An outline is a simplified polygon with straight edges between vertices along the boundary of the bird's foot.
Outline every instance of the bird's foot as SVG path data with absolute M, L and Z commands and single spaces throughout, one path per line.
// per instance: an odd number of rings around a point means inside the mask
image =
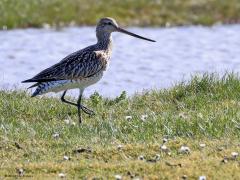
M 87 114 L 91 116 L 96 114 L 95 113 L 95 112 L 82 105 L 81 104 L 81 109 Z

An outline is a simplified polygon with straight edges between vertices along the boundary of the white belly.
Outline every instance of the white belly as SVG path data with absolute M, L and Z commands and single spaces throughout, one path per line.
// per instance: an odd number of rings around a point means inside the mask
M 103 72 L 100 73 L 94 76 L 92 76 L 88 78 L 73 80 L 65 80 L 57 81 L 54 86 L 50 89 L 53 92 L 57 92 L 68 89 L 76 89 L 74 88 L 85 89 L 87 87 L 96 83 L 102 78 L 103 74 Z
M 102 71 L 97 74 L 88 78 L 79 79 L 73 80 L 63 80 L 47 82 L 40 84 L 36 90 L 37 92 L 38 90 L 38 95 L 43 94 L 50 92 L 54 92 L 56 93 L 64 90 L 71 89 L 79 88 L 80 89 L 84 89 L 87 87 L 96 83 L 101 79 L 103 75 L 103 71 Z

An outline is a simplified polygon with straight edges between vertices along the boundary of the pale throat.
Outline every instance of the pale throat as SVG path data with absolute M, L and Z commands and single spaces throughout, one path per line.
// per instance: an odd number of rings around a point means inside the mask
M 112 48 L 112 42 L 113 42 L 111 33 L 107 32 L 97 32 L 97 44 L 99 47 L 100 48 L 108 51 L 110 50 L 111 52 Z

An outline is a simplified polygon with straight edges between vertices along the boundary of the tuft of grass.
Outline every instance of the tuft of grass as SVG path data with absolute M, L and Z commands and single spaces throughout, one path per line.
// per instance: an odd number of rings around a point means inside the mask
M 0 91 L 0 177 L 16 177 L 21 176 L 26 177 L 56 179 L 59 173 L 64 173 L 67 178 L 107 178 L 114 179 L 117 174 L 128 179 L 136 177 L 140 178 L 157 179 L 161 178 L 170 179 L 180 179 L 184 176 L 195 179 L 203 175 L 210 179 L 221 179 L 236 178 L 240 176 L 239 165 L 240 161 L 239 157 L 233 158 L 231 152 L 240 152 L 239 138 L 240 134 L 240 80 L 237 74 L 227 74 L 222 77 L 212 74 L 206 74 L 202 76 L 195 76 L 188 82 L 181 83 L 169 89 L 147 91 L 141 94 L 137 94 L 132 97 L 127 97 L 126 91 L 114 99 L 103 98 L 98 92 L 94 94 L 88 99 L 84 99 L 84 104 L 96 111 L 96 115 L 92 117 L 84 116 L 83 124 L 78 127 L 77 111 L 74 107 L 63 104 L 58 99 L 46 97 L 31 98 L 28 93 L 16 90 L 8 91 L 4 90 Z M 182 153 L 178 150 L 184 145 L 190 148 L 190 153 Z M 169 140 L 165 143 L 167 150 L 160 148 L 163 143 L 163 137 Z M 199 143 L 205 143 L 206 147 L 200 147 Z M 70 160 L 64 160 L 63 156 L 69 156 Z M 20 173 L 19 169 L 24 171 Z
M 179 0 L 126 0 L 101 0 L 103 1 L 95 0 L 45 0 L 2 0 L 0 3 L 0 27 L 7 28 L 41 27 L 47 24 L 51 26 L 82 25 L 95 25 L 97 20 L 102 17 L 109 16 L 116 18 L 122 25 L 143 26 L 164 26 L 198 24 L 207 25 L 211 25 L 215 23 L 237 23 L 240 19 L 239 11 L 240 11 L 240 0 Z

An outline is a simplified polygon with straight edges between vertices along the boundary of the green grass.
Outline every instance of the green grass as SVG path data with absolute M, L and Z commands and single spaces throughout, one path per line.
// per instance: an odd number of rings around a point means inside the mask
M 153 90 L 127 98 L 125 93 L 114 99 L 106 99 L 96 93 L 88 99 L 84 99 L 84 104 L 96 111 L 96 115 L 92 117 L 84 116 L 84 120 L 80 128 L 77 123 L 77 109 L 61 103 L 59 99 L 45 97 L 31 98 L 27 92 L 0 90 L 0 178 L 19 176 L 16 169 L 23 168 L 25 177 L 31 177 L 37 179 L 57 179 L 60 172 L 65 173 L 67 178 L 107 178 L 114 179 L 115 175 L 121 175 L 125 180 L 134 177 L 155 179 L 159 178 L 172 179 L 180 179 L 184 175 L 194 179 L 204 174 L 208 179 L 226 179 L 239 177 L 240 158 L 232 159 L 231 152 L 240 152 L 240 80 L 238 76 L 233 74 L 228 74 L 221 78 L 216 75 L 205 75 L 201 77 L 193 77 L 191 81 L 177 85 L 169 89 L 159 90 Z M 187 145 L 191 150 L 190 154 L 179 154 L 179 148 L 183 145 Z M 160 148 L 164 137 L 168 138 L 167 146 L 170 152 L 163 152 Z M 73 151 L 80 147 L 92 149 L 78 154 Z M 160 160 L 153 163 L 155 155 L 160 154 Z M 69 161 L 62 160 L 64 155 L 71 157 Z M 206 143 L 206 148 L 200 148 L 199 143 Z M 52 137 L 54 133 L 59 133 L 59 138 Z M 228 162 L 223 163 L 224 156 L 228 157 Z M 147 115 L 145 121 L 141 119 L 142 115 Z M 132 116 L 132 120 L 126 120 L 126 116 Z M 66 124 L 65 120 L 69 120 L 71 124 Z M 137 159 L 142 155 L 144 160 Z M 117 147 L 122 144 L 122 148 Z
M 157 26 L 201 24 L 206 25 L 211 25 L 215 23 L 235 23 L 240 21 L 240 0 L 120 0 L 58 0 L 0 0 L 0 27 L 6 28 L 12 28 L 41 27 L 45 24 L 48 24 L 52 26 L 64 26 L 73 24 L 82 25 L 95 25 L 97 20 L 102 17 L 109 16 L 116 18 L 121 25 L 142 26 Z

